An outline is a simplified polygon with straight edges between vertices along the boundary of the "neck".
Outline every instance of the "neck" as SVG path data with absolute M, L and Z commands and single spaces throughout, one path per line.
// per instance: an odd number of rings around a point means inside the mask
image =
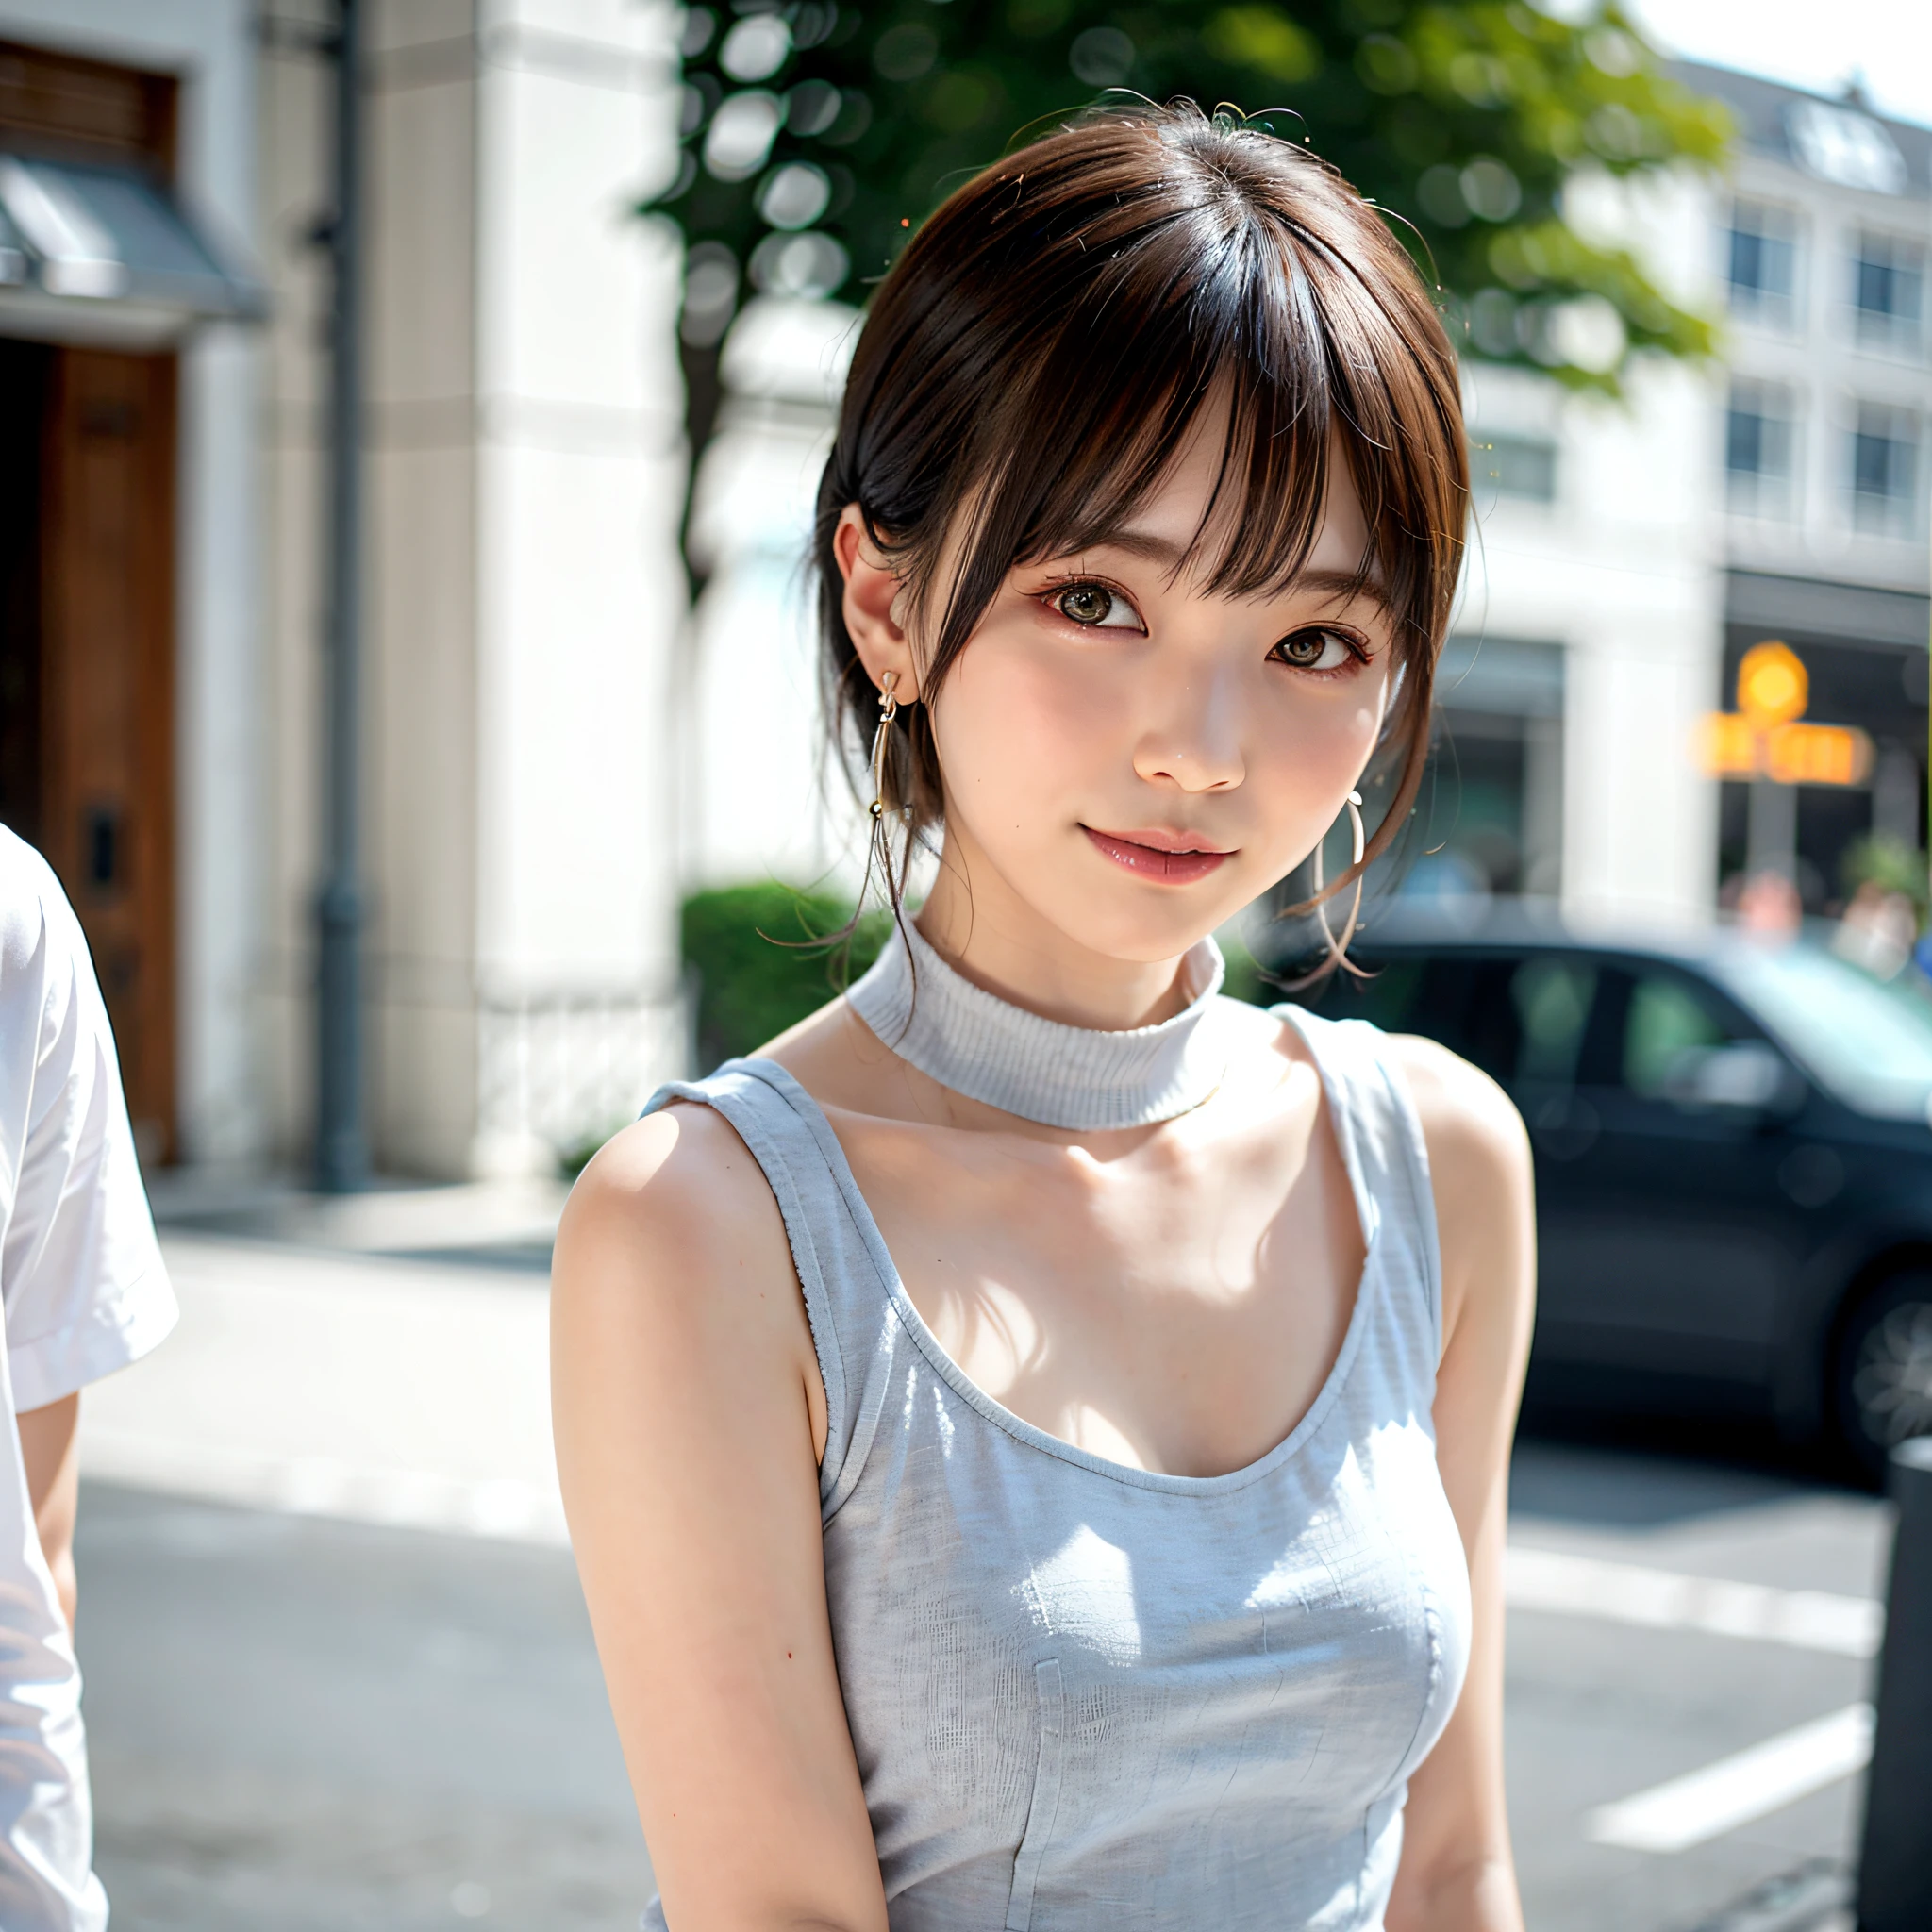
M 1194 948 L 1184 973 L 1191 999 L 1169 1019 L 1142 1027 L 1112 1030 L 1075 1026 L 1028 1010 L 965 978 L 911 926 L 891 935 L 877 960 L 845 995 L 851 1009 L 885 1046 L 941 1087 L 1025 1121 L 1077 1131 L 1140 1127 L 1174 1118 L 1209 1100 L 1226 1075 L 1235 1048 L 1237 1002 L 1218 998 L 1223 961 L 1210 940 Z
M 1116 1032 L 1158 1024 L 1180 1012 L 1191 1001 L 1183 971 L 1184 955 L 1150 962 L 1123 959 L 1082 944 L 1023 903 L 990 863 L 948 835 L 935 880 L 916 921 L 922 937 L 965 979 L 1006 1001 L 1065 1025 Z

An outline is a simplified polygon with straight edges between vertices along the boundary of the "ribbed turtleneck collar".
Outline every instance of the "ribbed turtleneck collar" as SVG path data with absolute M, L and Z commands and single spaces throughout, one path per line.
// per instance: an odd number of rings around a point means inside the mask
M 1222 1085 L 1233 1042 L 1220 993 L 1225 967 L 1213 939 L 1205 939 L 1185 957 L 1181 971 L 1191 1001 L 1183 1011 L 1158 1024 L 1121 1031 L 1087 1029 L 1044 1019 L 975 986 L 945 962 L 908 921 L 894 933 L 873 968 L 849 990 L 849 1004 L 883 1042 L 919 1070 L 957 1092 L 1041 1124 L 1080 1130 L 1129 1127 L 1168 1120 L 1198 1106 Z

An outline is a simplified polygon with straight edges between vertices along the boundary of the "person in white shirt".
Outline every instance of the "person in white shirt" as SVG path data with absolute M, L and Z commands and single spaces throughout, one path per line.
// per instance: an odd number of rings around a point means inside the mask
M 101 1932 L 108 1904 L 92 1867 L 92 1820 L 73 1624 L 75 1598 L 73 1539 L 78 1494 L 76 1431 L 80 1389 L 145 1354 L 166 1336 L 177 1317 L 137 1163 L 111 1032 L 79 924 L 45 860 L 11 833 L 0 827 L 0 1306 L 4 1306 L 5 1350 L 0 1350 L 0 1927 L 6 1932 Z

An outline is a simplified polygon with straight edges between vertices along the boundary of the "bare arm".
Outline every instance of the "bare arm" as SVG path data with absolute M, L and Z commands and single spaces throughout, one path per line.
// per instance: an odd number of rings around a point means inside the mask
M 77 1588 L 73 1548 L 78 1496 L 77 1424 L 78 1392 L 18 1416 L 18 1429 L 31 1505 L 43 1555 L 54 1580 L 59 1603 L 71 1632 L 75 1621 Z
M 682 1932 L 885 1932 L 884 1890 L 835 1667 L 823 1569 L 817 1465 L 825 1434 L 821 1384 L 781 1220 L 763 1176 L 726 1123 L 701 1107 L 676 1107 L 632 1126 L 595 1158 L 571 1198 L 557 1242 L 553 1284 L 553 1410 L 558 1468 L 575 1551 L 612 1705 L 668 1920 Z
M 1427 1041 L 1399 1041 L 1428 1145 L 1443 1264 L 1444 1345 L 1434 1408 L 1441 1478 L 1464 1542 L 1473 1585 L 1474 1630 L 1469 1671 L 1457 1709 L 1438 1744 L 1410 1782 L 1403 1856 L 1387 1921 L 1391 1932 L 1523 1932 L 1509 1840 L 1503 1774 L 1504 1564 L 1509 1454 L 1533 1319 L 1535 1270 L 1533 1175 L 1527 1141 L 1512 1104 L 1489 1078 Z

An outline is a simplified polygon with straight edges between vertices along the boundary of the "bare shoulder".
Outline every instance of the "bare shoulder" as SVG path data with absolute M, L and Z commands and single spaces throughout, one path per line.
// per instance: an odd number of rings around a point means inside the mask
M 1396 1034 L 1390 1042 L 1412 1095 L 1426 1144 L 1443 1268 L 1445 1334 L 1452 1334 L 1472 1296 L 1500 1319 L 1529 1305 L 1534 1284 L 1534 1181 L 1529 1142 L 1521 1116 L 1507 1093 L 1490 1075 L 1431 1040 Z
M 1425 1138 L 1433 1171 L 1448 1165 L 1462 1180 L 1506 1182 L 1526 1170 L 1530 1153 L 1522 1119 L 1512 1101 L 1492 1077 L 1434 1041 L 1415 1035 L 1391 1035 L 1390 1042 L 1409 1088 Z
M 777 1222 L 775 1204 L 758 1165 L 728 1123 L 710 1107 L 679 1103 L 631 1124 L 604 1146 L 584 1170 L 566 1205 L 557 1241 L 565 1276 L 575 1275 L 569 1264 L 583 1253 L 625 1252 L 640 1260 L 711 1270 L 736 1247 L 735 1234 L 768 1219 Z
M 629 1365 L 640 1377 L 704 1371 L 714 1357 L 743 1357 L 747 1351 L 809 1371 L 813 1366 L 809 1335 L 782 1218 L 759 1165 L 726 1121 L 708 1106 L 676 1103 L 616 1135 L 587 1166 L 570 1198 L 559 1226 L 553 1268 L 553 1328 L 559 1383 L 580 1371 L 607 1374 L 616 1362 Z

